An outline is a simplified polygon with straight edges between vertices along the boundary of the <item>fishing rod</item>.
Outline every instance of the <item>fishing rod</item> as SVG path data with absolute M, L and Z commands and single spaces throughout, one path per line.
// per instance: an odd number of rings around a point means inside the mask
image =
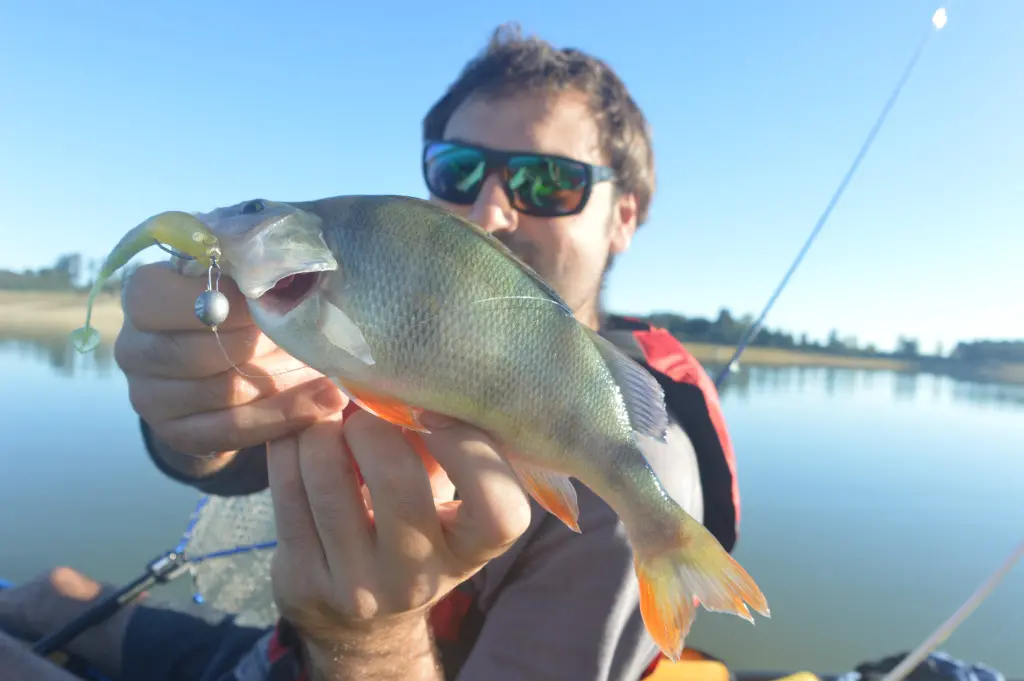
M 981 603 L 1004 578 L 1014 566 L 1024 555 L 1024 540 L 1022 540 L 1010 555 L 978 588 L 959 609 L 895 667 L 879 680 L 882 681 L 903 681 L 918 665 L 941 645 L 953 632 Z
M 946 24 L 947 14 L 945 8 L 940 8 L 932 16 L 931 25 L 916 48 L 902 74 L 853 161 L 796 257 L 772 294 L 756 320 L 748 327 L 729 360 L 714 379 L 716 389 L 720 390 L 726 378 L 738 370 L 738 359 L 761 330 L 766 317 L 822 229 L 883 125 L 928 43 L 933 35 Z
M 174 581 L 198 564 L 253 551 L 270 549 L 277 545 L 275 540 L 203 552 L 190 551 L 199 521 L 210 500 L 210 496 L 203 496 L 196 505 L 189 517 L 178 544 L 171 550 L 151 561 L 138 577 L 92 605 L 58 629 L 32 643 L 32 651 L 43 657 L 61 649 L 86 630 L 110 618 L 123 607 L 135 601 L 148 589 L 158 584 L 166 584 Z M 201 602 L 201 598 L 197 593 L 193 600 Z

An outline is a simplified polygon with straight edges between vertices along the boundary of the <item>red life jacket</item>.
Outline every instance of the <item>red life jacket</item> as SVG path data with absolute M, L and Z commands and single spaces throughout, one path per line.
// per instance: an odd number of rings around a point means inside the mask
M 667 331 L 630 317 L 608 316 L 603 320 L 601 334 L 650 371 L 664 388 L 666 406 L 693 443 L 699 468 L 704 502 L 704 525 L 718 540 L 727 551 L 732 551 L 737 541 L 740 516 L 740 504 L 734 454 L 715 386 L 698 361 Z M 467 656 L 483 623 L 483 614 L 475 608 L 472 595 L 464 588 L 457 588 L 436 604 L 429 614 L 435 639 L 450 655 Z M 659 654 L 642 675 L 651 675 L 661 658 Z M 445 659 L 460 667 L 462 660 Z M 274 640 L 274 650 L 281 649 L 279 641 Z M 282 633 L 279 624 L 276 640 Z

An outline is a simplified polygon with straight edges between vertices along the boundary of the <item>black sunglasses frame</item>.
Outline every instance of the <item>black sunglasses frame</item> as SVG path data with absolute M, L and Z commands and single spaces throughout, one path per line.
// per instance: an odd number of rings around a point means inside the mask
M 483 180 L 479 183 L 476 191 L 468 200 L 454 201 L 436 193 L 429 180 L 428 159 L 427 154 L 434 145 L 446 145 L 475 151 L 481 155 L 485 164 L 484 179 L 499 169 L 508 167 L 513 159 L 525 157 L 546 160 L 561 161 L 582 167 L 585 173 L 585 184 L 577 204 L 571 211 L 547 211 L 540 209 L 524 209 L 519 207 L 514 191 L 509 185 L 508 179 L 502 178 L 501 186 L 510 204 L 516 212 L 537 217 L 565 217 L 578 214 L 586 207 L 595 184 L 614 180 L 616 174 L 610 167 L 588 163 L 566 156 L 528 151 L 508 151 L 498 150 L 453 140 L 431 140 L 424 140 L 421 158 L 421 170 L 423 179 L 429 191 L 442 200 L 458 205 L 472 205 L 476 200 L 483 185 Z

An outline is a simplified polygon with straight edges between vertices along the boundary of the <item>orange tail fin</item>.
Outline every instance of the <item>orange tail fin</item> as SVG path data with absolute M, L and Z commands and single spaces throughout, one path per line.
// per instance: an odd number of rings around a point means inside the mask
M 650 555 L 640 550 L 636 552 L 635 569 L 639 584 L 641 612 L 647 629 L 666 657 L 674 661 L 679 660 L 699 603 L 708 611 L 734 614 L 753 623 L 747 604 L 763 616 L 770 617 L 767 601 L 754 581 L 738 563 L 726 552 L 710 532 L 680 508 L 681 520 L 676 548 Z

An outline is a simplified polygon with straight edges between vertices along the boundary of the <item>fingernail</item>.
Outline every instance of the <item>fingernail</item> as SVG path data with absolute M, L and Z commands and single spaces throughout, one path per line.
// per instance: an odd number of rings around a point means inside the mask
M 425 411 L 420 414 L 419 419 L 421 424 L 428 429 L 435 430 L 443 429 L 452 426 L 456 421 L 450 417 L 433 412 Z

